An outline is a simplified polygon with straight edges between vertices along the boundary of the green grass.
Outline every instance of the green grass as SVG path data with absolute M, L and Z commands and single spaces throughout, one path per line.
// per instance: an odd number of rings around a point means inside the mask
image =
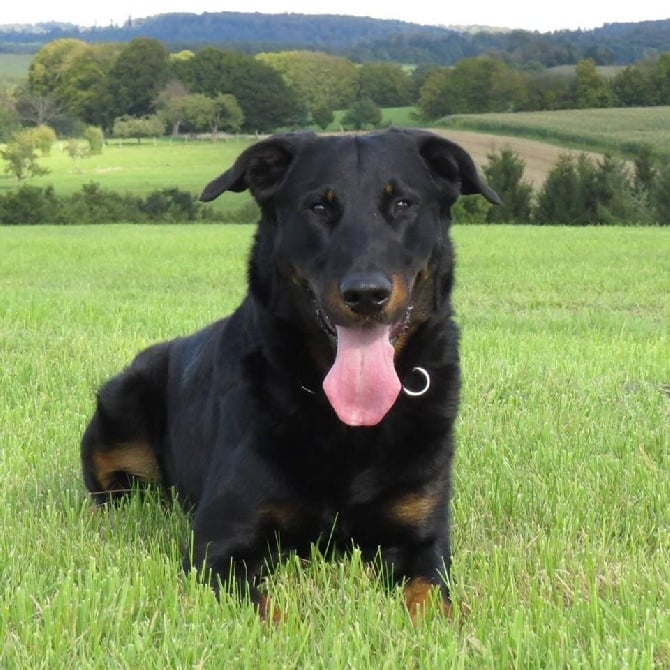
M 206 184 L 229 167 L 243 150 L 252 143 L 252 139 L 244 137 L 214 142 L 208 139 L 187 141 L 166 139 L 155 142 L 146 138 L 139 144 L 135 141 L 110 140 L 101 154 L 78 160 L 76 165 L 64 150 L 65 141 L 59 141 L 54 144 L 49 155 L 38 159 L 39 165 L 49 170 L 48 174 L 30 179 L 21 183 L 39 187 L 53 186 L 57 194 L 66 195 L 80 190 L 83 185 L 93 182 L 99 183 L 103 188 L 118 192 L 145 195 L 155 190 L 174 187 L 196 194 L 200 193 Z M 239 194 L 231 194 L 209 206 L 221 211 L 229 211 L 243 207 L 252 201 L 247 192 Z M 0 195 L 17 188 L 19 184 L 14 176 L 0 171 Z
M 92 410 L 95 387 L 150 342 L 190 331 L 233 309 L 243 294 L 244 259 L 253 229 L 245 226 L 119 226 L 0 228 L 0 467 L 4 479 L 0 492 L 0 668 L 387 668 L 670 668 L 670 387 L 670 303 L 667 286 L 667 229 L 593 228 L 457 227 L 454 232 L 459 260 L 455 301 L 463 334 L 464 385 L 453 500 L 455 601 L 460 613 L 454 623 L 433 617 L 413 629 L 397 591 L 388 594 L 358 556 L 330 564 L 316 557 L 307 565 L 289 561 L 269 582 L 271 595 L 287 615 L 277 628 L 258 623 L 251 608 L 224 596 L 221 602 L 179 569 L 181 550 L 188 540 L 187 520 L 176 508 L 164 510 L 156 500 L 132 499 L 120 509 L 91 512 L 79 472 L 78 441 Z
M 439 121 L 441 126 L 492 132 L 504 135 L 515 135 L 548 141 L 580 149 L 590 149 L 625 154 L 635 153 L 640 145 L 649 145 L 653 150 L 670 156 L 670 107 L 647 107 L 643 108 L 618 108 L 487 114 L 455 115 Z
M 242 150 L 251 143 L 251 139 L 241 138 L 224 141 L 199 140 L 188 142 L 167 139 L 154 142 L 146 138 L 139 144 L 135 141 L 110 139 L 101 154 L 78 160 L 76 165 L 64 150 L 66 141 L 58 141 L 53 145 L 49 155 L 38 158 L 39 165 L 49 170 L 47 175 L 31 178 L 28 183 L 37 186 L 53 185 L 59 193 L 67 194 L 80 189 L 82 185 L 94 181 L 111 190 L 142 194 L 161 188 L 176 186 L 188 191 L 200 192 L 206 183 L 229 167 Z M 17 187 L 18 182 L 14 176 L 0 173 L 0 193 Z
M 0 53 L 0 89 L 14 86 L 27 76 L 30 63 L 35 55 L 31 53 L 22 54 L 4 53 Z

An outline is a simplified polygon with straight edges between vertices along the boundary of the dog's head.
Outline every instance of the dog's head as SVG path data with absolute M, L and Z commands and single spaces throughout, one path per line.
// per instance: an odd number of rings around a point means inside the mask
M 460 194 L 481 194 L 494 204 L 501 203 L 496 193 L 480 180 L 471 157 L 459 146 L 429 132 L 395 130 L 367 135 L 320 137 L 307 133 L 278 136 L 259 142 L 242 153 L 233 166 L 206 187 L 200 199 L 209 202 L 227 190 L 238 191 L 249 189 L 261 208 L 262 215 L 250 264 L 250 292 L 275 315 L 290 321 L 310 337 L 332 341 L 334 361 L 323 384 L 326 394 L 341 420 L 352 425 L 372 425 L 380 421 L 393 404 L 401 386 L 394 368 L 394 358 L 417 327 L 437 315 L 448 314 L 453 262 L 448 233 L 451 207 Z

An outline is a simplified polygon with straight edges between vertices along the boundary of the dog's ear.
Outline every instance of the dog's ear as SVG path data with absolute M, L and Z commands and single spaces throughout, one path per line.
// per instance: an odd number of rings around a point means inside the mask
M 226 191 L 240 192 L 249 189 L 256 200 L 261 201 L 270 196 L 282 182 L 292 162 L 300 144 L 308 137 L 313 137 L 311 133 L 274 136 L 253 145 L 240 154 L 232 167 L 208 184 L 203 191 L 200 197 L 201 201 L 208 202 L 213 200 Z
M 465 195 L 474 194 L 480 194 L 493 204 L 501 206 L 502 202 L 496 192 L 483 182 L 478 173 L 471 157 L 462 147 L 450 141 L 435 135 L 427 133 L 421 133 L 419 140 L 419 151 L 433 173 L 453 184 L 459 185 L 461 194 Z

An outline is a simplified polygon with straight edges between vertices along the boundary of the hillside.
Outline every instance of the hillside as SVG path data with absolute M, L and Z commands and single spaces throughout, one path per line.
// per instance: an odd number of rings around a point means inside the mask
M 49 23 L 24 26 L 0 26 L 0 51 L 7 53 L 30 52 L 55 39 L 73 37 L 92 42 L 124 42 L 140 36 L 155 38 L 173 49 L 188 48 L 197 49 L 205 45 L 227 46 L 251 53 L 299 48 L 316 49 L 344 55 L 359 61 L 386 60 L 404 63 L 450 65 L 463 58 L 494 51 L 504 53 L 513 61 L 553 66 L 574 62 L 585 57 L 591 57 L 600 65 L 627 64 L 670 50 L 670 19 L 635 23 L 607 24 L 597 29 L 546 33 L 491 28 L 476 31 L 414 24 L 400 21 L 333 15 L 271 14 L 232 12 L 214 13 L 169 13 L 136 20 L 130 19 L 122 26 L 83 28 L 74 25 Z

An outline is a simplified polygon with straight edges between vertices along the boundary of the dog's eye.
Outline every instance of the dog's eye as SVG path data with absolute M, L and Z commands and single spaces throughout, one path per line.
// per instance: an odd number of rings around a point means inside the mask
M 320 202 L 316 202 L 310 206 L 310 210 L 315 214 L 321 217 L 324 217 L 328 215 L 328 209 L 324 204 Z
M 412 203 L 409 199 L 405 198 L 401 198 L 394 202 L 393 207 L 393 215 L 397 216 L 405 212 L 411 208 Z

